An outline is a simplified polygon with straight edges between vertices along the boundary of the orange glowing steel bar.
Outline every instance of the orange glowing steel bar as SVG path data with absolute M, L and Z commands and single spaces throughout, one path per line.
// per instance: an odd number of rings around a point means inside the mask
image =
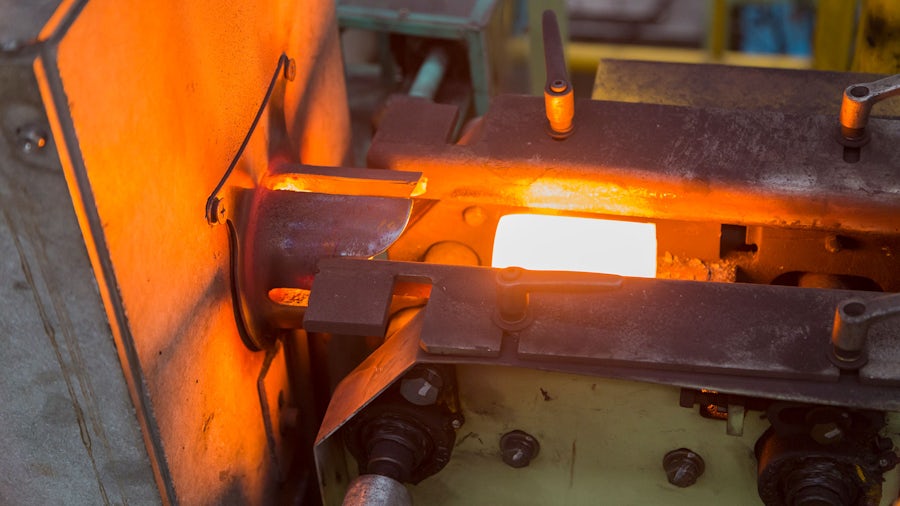
M 418 173 L 413 175 L 396 171 L 373 171 L 369 169 L 339 168 L 304 166 L 302 172 L 281 172 L 269 175 L 263 180 L 263 187 L 277 191 L 307 192 L 359 196 L 371 196 L 405 198 L 419 196 L 425 193 L 427 185 L 427 178 L 420 177 Z
M 560 216 L 525 214 L 505 215 L 499 220 L 494 242 L 492 266 L 497 267 L 515 266 L 537 270 L 562 270 L 616 274 L 626 276 L 652 278 L 656 276 L 657 245 L 655 224 Z

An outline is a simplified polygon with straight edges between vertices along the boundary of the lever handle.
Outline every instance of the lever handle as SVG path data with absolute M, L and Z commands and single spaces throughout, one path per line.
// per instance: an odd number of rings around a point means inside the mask
M 550 134 L 554 139 L 561 140 L 569 136 L 574 128 L 573 120 L 574 116 L 574 92 L 567 73 L 563 44 L 556 16 L 552 10 L 545 10 L 542 17 L 542 27 L 546 74 L 546 80 L 544 92 L 546 116 L 549 123 L 548 129 Z
M 854 147 L 860 147 L 868 141 L 868 136 L 866 128 L 871 110 L 874 104 L 883 100 L 900 94 L 900 74 L 868 83 L 852 84 L 844 90 L 840 113 L 841 141 L 845 146 Z
M 496 278 L 498 293 L 497 303 L 499 323 L 508 330 L 518 330 L 530 324 L 528 308 L 530 292 L 540 291 L 547 292 L 593 292 L 614 290 L 622 286 L 623 278 L 616 275 L 563 271 L 531 271 L 516 267 L 509 267 L 498 271 Z
M 900 315 L 900 293 L 865 301 L 858 299 L 850 299 L 840 302 L 836 308 L 834 322 L 832 330 L 832 349 L 831 357 L 833 362 L 843 369 L 858 369 L 866 363 L 865 348 L 869 327 L 873 324 L 884 319 Z

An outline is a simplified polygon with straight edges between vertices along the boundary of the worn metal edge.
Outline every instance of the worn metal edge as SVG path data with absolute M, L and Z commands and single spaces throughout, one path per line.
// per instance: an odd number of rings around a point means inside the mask
M 61 166 L 72 198 L 72 202 L 105 309 L 129 394 L 132 401 L 161 499 L 164 504 L 177 504 L 177 499 L 169 469 L 164 454 L 159 428 L 153 416 L 150 397 L 147 390 L 141 365 L 118 289 L 115 273 L 108 251 L 100 219 L 78 142 L 73 120 L 68 111 L 66 94 L 57 63 L 57 45 L 86 2 L 81 2 L 64 22 L 64 26 L 54 34 L 52 43 L 44 44 L 33 66 L 41 97 L 46 109 L 50 129 L 57 142 Z

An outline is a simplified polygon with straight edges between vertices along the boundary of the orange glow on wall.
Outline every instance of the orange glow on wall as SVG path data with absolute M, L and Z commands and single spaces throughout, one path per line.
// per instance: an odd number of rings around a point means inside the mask
M 516 266 L 536 270 L 562 270 L 616 274 L 626 276 L 653 278 L 656 274 L 657 241 L 655 224 L 575 217 L 527 214 L 504 215 L 499 221 L 494 241 L 492 267 Z

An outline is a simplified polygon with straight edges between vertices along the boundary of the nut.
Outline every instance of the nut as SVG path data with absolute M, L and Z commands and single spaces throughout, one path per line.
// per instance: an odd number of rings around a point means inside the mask
M 415 405 L 422 406 L 427 406 L 435 404 L 444 385 L 441 376 L 435 371 L 426 367 L 419 367 L 414 369 L 401 381 L 400 388 L 400 393 L 404 399 Z
M 524 431 L 518 430 L 514 430 L 503 435 L 500 440 L 500 445 L 501 455 L 504 463 L 514 468 L 518 468 L 527 467 L 534 458 L 539 454 L 540 446 L 537 439 Z
M 817 443 L 825 445 L 837 443 L 843 440 L 844 435 L 844 431 L 836 422 L 826 422 L 822 423 L 817 423 L 812 426 L 810 430 L 810 435 Z
M 286 63 L 284 69 L 284 77 L 289 81 L 295 81 L 297 71 L 295 59 L 291 58 Z
M 702 475 L 705 469 L 705 463 L 700 455 L 687 448 L 681 448 L 669 452 L 664 456 L 663 465 L 668 480 L 670 484 L 683 488 L 688 487 L 696 483 L 697 479 Z
M 48 142 L 48 135 L 44 129 L 35 125 L 26 125 L 16 130 L 17 137 L 17 143 L 21 151 L 26 154 L 32 154 L 40 150 L 46 146 Z

